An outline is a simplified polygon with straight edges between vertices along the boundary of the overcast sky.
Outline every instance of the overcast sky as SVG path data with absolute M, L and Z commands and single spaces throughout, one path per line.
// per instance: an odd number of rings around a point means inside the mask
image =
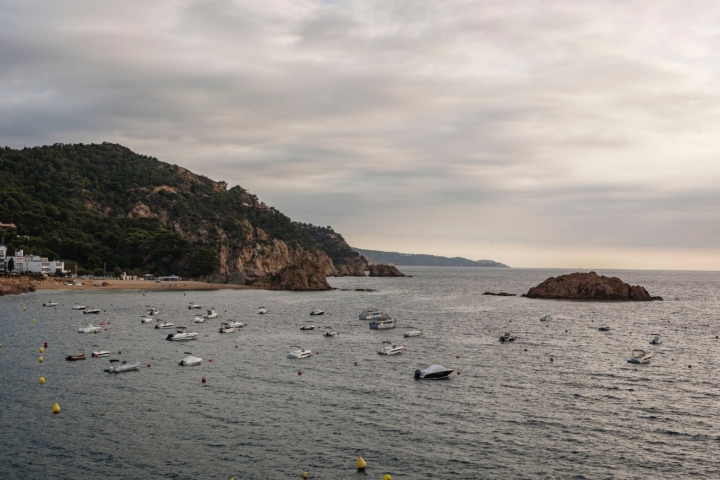
M 351 245 L 364 248 L 495 260 L 517 267 L 720 269 L 720 1 L 647 0 L 542 1 L 520 0 L 476 1 L 398 0 L 368 1 L 0 0 L 0 143 L 13 147 L 60 143 L 118 142 L 136 151 L 248 189 L 295 220 L 333 226 Z

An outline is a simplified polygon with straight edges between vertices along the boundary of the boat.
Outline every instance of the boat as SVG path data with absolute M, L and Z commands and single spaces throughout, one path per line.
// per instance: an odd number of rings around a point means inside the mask
M 172 333 L 167 335 L 166 340 L 173 341 L 180 341 L 195 340 L 198 336 L 198 332 L 190 332 L 186 331 L 186 327 L 178 327 L 177 333 Z
M 605 332 L 610 331 L 610 327 L 608 326 L 604 326 L 602 327 L 598 327 L 598 331 L 603 331 Z
M 231 333 L 235 332 L 235 327 L 231 326 L 227 323 L 222 323 L 219 329 L 219 333 Z
M 191 354 L 191 352 L 186 352 L 184 353 L 189 356 L 182 359 L 178 364 L 181 366 L 191 366 L 200 365 L 202 362 L 202 358 L 196 357 Z
M 377 350 L 377 353 L 383 355 L 393 355 L 401 353 L 405 350 L 405 347 L 401 345 L 395 345 L 388 341 L 384 341 L 383 344 L 388 344 L 388 345 Z
M 70 361 L 86 360 L 86 354 L 82 353 L 83 354 L 73 355 L 69 355 L 65 357 L 65 360 Z
M 422 370 L 416 370 L 414 376 L 416 380 L 423 379 L 436 379 L 448 377 L 454 370 L 452 369 L 448 369 L 440 365 L 434 364 Z
M 499 340 L 504 343 L 507 342 L 512 342 L 516 340 L 516 336 L 509 334 L 511 333 L 505 332 L 500 336 Z
M 394 328 L 396 327 L 395 322 L 389 315 L 383 314 L 380 318 L 373 321 L 369 324 L 369 329 L 374 329 L 381 330 Z
M 206 311 L 208 312 L 203 316 L 207 319 L 213 319 L 218 317 L 218 314 L 212 309 Z
M 300 330 L 304 331 L 315 330 L 316 327 L 313 325 L 309 325 L 305 326 L 301 326 L 300 329 Z
M 542 317 L 541 316 L 540 321 L 548 321 L 553 320 L 553 317 L 550 315 L 546 315 Z
M 652 357 L 652 353 L 647 353 L 643 350 L 639 349 L 632 350 L 632 355 L 628 362 L 629 363 L 642 364 L 649 363 Z
M 92 357 L 96 358 L 109 356 L 111 352 L 110 351 L 106 351 L 100 350 L 98 345 L 93 345 L 92 347 L 96 348 L 95 349 L 92 353 Z
M 188 307 L 188 309 L 200 309 L 203 308 L 199 305 L 191 302 Z
M 155 326 L 155 329 L 158 329 L 173 328 L 175 324 L 167 322 L 162 322 L 159 318 Z
M 661 339 L 659 334 L 654 333 L 652 334 L 651 334 L 653 338 L 651 339 L 649 343 L 652 345 L 661 345 L 662 343 L 662 339 Z
M 48 301 L 50 302 L 45 302 L 41 305 L 44 307 L 54 307 L 58 306 L 58 302 Z
M 247 326 L 248 325 L 238 321 L 229 321 L 223 323 L 226 324 L 231 327 L 236 328 L 241 328 L 245 326 Z
M 77 333 L 96 333 L 102 331 L 102 328 L 99 326 L 87 325 L 87 326 L 79 328 Z
M 339 334 L 336 331 L 332 330 L 322 333 L 326 337 L 333 337 Z M 331 329 L 331 327 L 328 327 L 326 328 Z
M 362 311 L 358 318 L 361 320 L 373 320 L 380 319 L 383 313 L 382 311 L 374 308 L 368 308 Z
M 403 336 L 406 337 L 416 337 L 424 335 L 422 330 L 411 330 L 409 331 L 404 332 Z
M 110 359 L 111 367 L 105 370 L 106 372 L 111 373 L 121 373 L 129 371 L 135 371 L 139 370 L 140 362 L 127 363 L 126 361 L 122 361 L 122 363 L 118 365 L 113 365 L 121 361 L 116 359 Z
M 304 349 L 300 346 L 296 346 L 297 349 L 289 352 L 287 355 L 287 358 L 299 359 L 306 358 L 312 355 L 312 351 Z
M 267 309 L 264 307 L 260 307 L 259 306 L 257 314 L 267 314 Z
M 204 316 L 196 316 L 194 319 L 194 323 L 205 323 L 207 322 L 207 318 Z
M 71 308 L 74 310 L 83 310 L 87 308 L 87 306 L 83 305 L 75 304 L 77 305 L 72 306 Z
M 314 316 L 319 315 L 323 315 L 325 312 L 317 308 L 313 308 L 311 312 L 310 311 L 310 315 Z
M 146 316 L 150 316 L 157 315 L 160 313 L 159 309 L 155 307 L 146 307 L 149 308 L 148 312 L 146 315 Z
M 141 323 L 149 323 L 153 321 L 153 319 L 148 317 L 144 317 L 141 319 Z
M 100 310 L 96 308 L 86 308 L 83 310 L 83 314 L 99 314 L 100 312 Z

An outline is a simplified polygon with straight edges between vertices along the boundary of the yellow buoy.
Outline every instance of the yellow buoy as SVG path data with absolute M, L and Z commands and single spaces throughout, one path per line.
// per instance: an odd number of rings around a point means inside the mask
M 386 474 L 385 476 L 384 474 L 383 480 L 392 480 L 392 478 L 390 474 Z
M 41 364 L 44 360 L 42 356 L 41 355 L 38 359 L 38 360 Z
M 40 377 L 39 379 L 39 383 L 41 384 L 45 384 L 45 380 L 44 377 Z
M 27 307 L 23 307 L 23 311 L 26 311 Z
M 360 470 L 362 470 L 366 468 L 366 461 L 360 456 L 358 456 L 357 461 L 357 468 Z
M 58 404 L 59 403 L 54 403 L 53 407 L 52 409 L 54 414 L 58 414 L 60 412 L 60 408 Z
M 36 319 L 34 317 L 32 320 L 33 323 L 36 323 Z
M 302 478 L 307 479 L 308 477 L 308 473 L 305 471 L 304 473 L 303 471 Z
M 44 353 L 44 348 L 42 347 L 40 347 L 39 350 L 40 353 Z

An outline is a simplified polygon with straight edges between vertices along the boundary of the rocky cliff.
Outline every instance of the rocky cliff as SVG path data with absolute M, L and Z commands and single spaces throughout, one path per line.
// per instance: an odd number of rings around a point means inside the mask
M 546 299 L 586 300 L 595 301 L 643 301 L 662 300 L 662 297 L 652 297 L 643 286 L 636 285 L 632 286 L 615 277 L 601 276 L 594 272 L 587 273 L 575 273 L 549 278 L 537 286 L 529 289 L 528 293 L 524 295 L 529 298 Z
M 394 266 L 390 265 L 371 264 L 368 268 L 369 270 L 369 276 L 376 277 L 403 277 L 406 275 L 401 272 Z
M 35 287 L 33 283 L 26 278 L 0 278 L 0 296 L 7 295 L 26 293 L 35 291 Z

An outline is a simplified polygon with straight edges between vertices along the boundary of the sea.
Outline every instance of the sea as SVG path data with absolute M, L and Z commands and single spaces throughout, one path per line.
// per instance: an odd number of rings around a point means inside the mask
M 570 270 L 404 267 L 405 278 L 344 277 L 328 279 L 336 290 L 324 292 L 286 292 L 255 290 L 185 291 L 182 285 L 130 291 L 44 291 L 0 298 L 0 479 L 301 479 L 368 479 L 551 479 L 720 478 L 720 383 L 720 272 L 600 270 L 665 298 L 662 302 L 582 302 L 526 299 L 519 296 L 547 278 Z M 187 342 L 165 341 L 168 332 L 140 322 L 149 305 L 161 308 L 160 318 L 200 333 L 198 340 Z M 140 371 L 106 374 L 109 358 L 65 361 L 66 356 L 99 349 L 113 351 L 111 358 L 141 363 Z M 396 319 L 397 329 L 376 332 L 357 317 L 367 307 L 378 307 Z M 436 363 L 455 371 L 445 380 L 415 380 L 414 371 Z M 220 317 L 203 324 L 194 324 L 190 301 L 216 310 Z M 237 320 L 249 324 L 234 334 L 218 334 L 220 321 Z M 406 346 L 407 350 L 391 357 L 377 354 L 385 340 Z M 628 364 L 633 348 L 653 353 L 650 364 Z M 294 345 L 313 350 L 313 356 L 301 360 L 285 358 Z M 99 334 L 79 334 L 77 329 L 89 323 L 109 322 Z M 199 367 L 178 366 L 186 351 L 204 359 Z M 101 309 L 100 315 L 85 315 L 70 308 L 76 302 Z M 513 344 L 498 341 L 504 331 L 518 336 Z M 404 330 L 422 329 L 423 337 L 403 338 Z M 661 334 L 662 346 L 649 345 L 651 334 Z M 485 296 L 486 291 L 515 293 L 512 297 Z M 368 463 L 364 472 L 355 469 L 358 455 Z M 55 309 L 40 306 L 46 300 L 60 303 Z M 326 311 L 324 316 L 309 316 L 314 307 Z M 301 331 L 300 326 L 313 324 L 317 330 Z M 328 329 L 339 332 L 335 337 L 322 336 Z M 267 315 L 256 314 L 259 306 L 267 307 Z M 54 402 L 62 409 L 53 415 Z

